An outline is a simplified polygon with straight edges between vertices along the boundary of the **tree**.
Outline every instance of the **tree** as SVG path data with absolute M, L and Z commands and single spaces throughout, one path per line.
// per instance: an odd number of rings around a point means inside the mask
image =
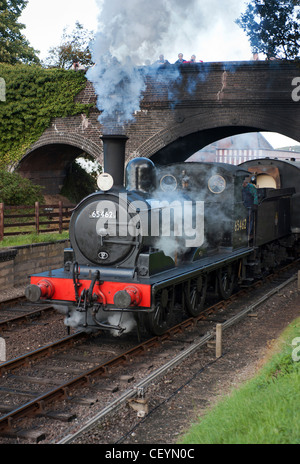
M 61 40 L 61 44 L 49 50 L 49 56 L 45 61 L 46 66 L 68 69 L 72 66 L 73 60 L 77 59 L 80 64 L 87 66 L 93 64 L 91 58 L 90 44 L 94 38 L 93 32 L 86 29 L 77 21 L 74 29 L 69 33 L 65 27 Z
M 14 64 L 22 62 L 28 64 L 35 63 L 39 63 L 39 59 L 37 55 L 38 52 L 31 47 L 21 31 L 25 28 L 25 25 L 18 22 L 18 19 L 29 0 L 0 0 L 0 62 L 5 63 Z
M 66 197 L 72 202 L 77 203 L 90 194 L 95 192 L 97 189 L 97 182 L 95 177 L 87 172 L 76 160 L 68 166 L 66 175 L 63 186 L 60 193 Z
M 300 21 L 300 0 L 251 0 L 247 7 L 245 12 L 235 21 L 246 33 L 249 39 L 253 51 L 266 54 L 268 58 L 275 57 L 286 59 L 294 59 L 299 58 L 300 40 L 300 33 L 299 29 Z
M 18 172 L 9 172 L 5 170 L 0 170 L 0 202 L 3 202 L 11 206 L 23 205 L 27 205 L 32 206 L 36 200 L 42 203 L 44 199 L 42 193 L 43 187 L 35 184 L 30 180 L 21 176 Z

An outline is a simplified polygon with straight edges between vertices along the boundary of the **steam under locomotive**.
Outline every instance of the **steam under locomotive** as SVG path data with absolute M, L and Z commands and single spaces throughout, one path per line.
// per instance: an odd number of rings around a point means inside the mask
M 67 324 L 92 329 L 113 329 L 120 333 L 125 331 L 124 321 L 129 313 L 135 320 L 144 325 L 150 333 L 158 335 L 164 332 L 170 323 L 175 305 L 179 305 L 192 316 L 197 316 L 203 309 L 208 288 L 228 299 L 236 284 L 246 284 L 296 254 L 300 230 L 300 196 L 295 187 L 298 182 L 299 171 L 295 164 L 268 160 L 258 160 L 238 166 L 215 163 L 180 163 L 164 166 L 155 166 L 151 160 L 144 158 L 134 158 L 127 165 L 125 172 L 125 187 L 123 184 L 126 136 L 103 136 L 104 172 L 98 180 L 99 190 L 82 200 L 74 210 L 70 222 L 70 248 L 65 249 L 63 268 L 31 276 L 25 295 L 32 302 L 50 302 L 64 308 Z M 249 213 L 242 200 L 242 183 L 250 174 L 257 178 L 259 203 L 254 222 L 253 236 L 248 233 L 247 217 Z

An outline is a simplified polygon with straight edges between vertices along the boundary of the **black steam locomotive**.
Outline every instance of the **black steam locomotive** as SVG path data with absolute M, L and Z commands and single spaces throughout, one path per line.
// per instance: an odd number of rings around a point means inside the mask
M 64 268 L 31 276 L 31 283 L 26 289 L 26 296 L 30 301 L 52 303 L 65 309 L 66 324 L 93 329 L 117 330 L 120 334 L 126 330 L 129 314 L 146 327 L 149 332 L 158 335 L 164 332 L 170 323 L 175 305 L 179 305 L 192 316 L 197 316 L 203 309 L 208 289 L 218 292 L 222 298 L 229 298 L 236 284 L 246 284 L 296 254 L 300 230 L 299 195 L 295 190 L 296 180 L 281 181 L 280 177 L 283 167 L 261 160 L 239 166 L 214 163 L 178 163 L 166 166 L 156 166 L 147 158 L 134 158 L 126 166 L 124 187 L 123 183 L 126 136 L 104 136 L 104 171 L 98 181 L 99 190 L 81 201 L 75 209 L 70 222 L 70 247 L 64 251 Z M 248 233 L 248 210 L 243 203 L 242 191 L 244 178 L 255 175 L 260 185 L 258 189 L 259 204 L 254 216 L 253 233 Z M 285 163 L 283 168 L 288 170 L 290 165 Z

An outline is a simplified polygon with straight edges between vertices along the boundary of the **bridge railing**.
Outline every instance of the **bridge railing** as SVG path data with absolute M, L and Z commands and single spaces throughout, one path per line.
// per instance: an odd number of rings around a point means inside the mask
M 2 241 L 5 236 L 9 236 L 34 233 L 40 234 L 41 233 L 57 232 L 62 233 L 63 231 L 68 229 L 70 219 L 74 206 L 72 205 L 65 206 L 60 200 L 59 203 L 54 205 L 43 205 L 38 202 L 36 202 L 34 206 L 10 206 L 0 202 L 0 241 Z

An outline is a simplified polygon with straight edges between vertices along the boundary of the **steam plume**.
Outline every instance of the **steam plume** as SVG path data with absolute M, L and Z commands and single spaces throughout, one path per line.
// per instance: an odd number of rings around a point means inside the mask
M 225 2 L 218 0 L 157 0 L 96 0 L 99 10 L 98 29 L 92 51 L 95 66 L 90 69 L 87 74 L 88 79 L 93 83 L 98 97 L 98 108 L 101 112 L 99 119 L 106 133 L 117 129 L 123 131 L 126 123 L 132 121 L 134 112 L 139 110 L 142 94 L 145 89 L 146 74 L 150 71 L 144 67 L 145 62 L 153 63 L 161 53 L 167 54 L 176 46 L 176 54 L 182 51 L 180 46 L 189 44 L 192 53 L 200 54 L 199 45 L 203 48 L 203 40 L 199 38 L 199 32 L 205 37 L 206 33 L 212 30 L 214 25 L 226 20 L 233 25 L 242 0 L 229 0 Z M 206 48 L 211 45 L 206 43 Z
M 89 80 L 93 82 L 98 98 L 98 108 L 102 113 L 99 118 L 106 130 L 111 130 L 110 126 L 117 123 L 120 129 L 127 122 L 133 119 L 133 113 L 138 110 L 142 93 L 145 88 L 145 73 L 140 67 L 148 57 L 153 56 L 157 44 L 162 41 L 164 36 L 167 32 L 170 12 L 168 2 L 155 0 L 151 3 L 147 0 L 129 0 L 125 2 L 118 0 L 104 0 L 101 14 L 99 18 L 99 28 L 93 49 L 93 59 L 96 65 L 88 71 L 87 76 Z M 160 37 L 157 36 L 157 31 L 160 31 Z M 100 7 L 103 2 L 98 1 Z

